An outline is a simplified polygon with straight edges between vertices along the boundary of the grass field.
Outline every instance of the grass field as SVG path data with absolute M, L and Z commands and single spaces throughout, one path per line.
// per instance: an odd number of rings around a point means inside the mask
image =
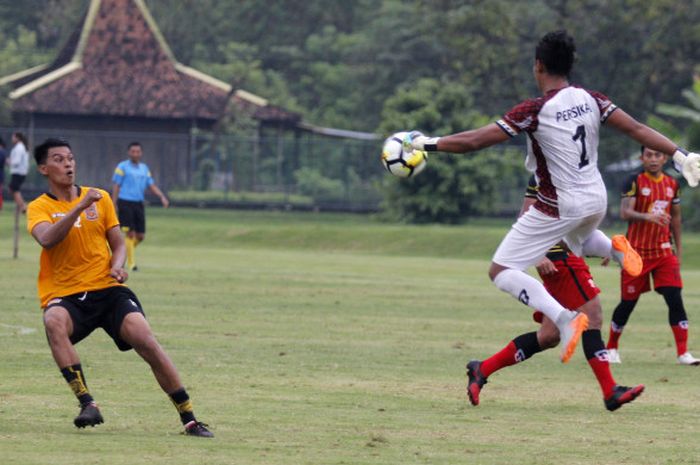
M 645 383 L 648 389 L 640 399 L 614 413 L 605 411 L 597 384 L 580 352 L 567 366 L 558 363 L 558 351 L 550 351 L 492 376 L 476 409 L 466 401 L 464 365 L 468 360 L 488 356 L 519 334 L 536 329 L 528 310 L 494 288 L 485 275 L 490 257 L 509 223 L 485 221 L 457 227 L 388 225 L 359 216 L 150 209 L 148 239 L 138 250 L 139 270 L 129 282 L 144 305 L 154 331 L 179 368 L 199 416 L 217 434 L 214 440 L 184 437 L 175 411 L 145 365 L 133 352 L 120 354 L 101 330 L 78 345 L 89 387 L 100 404 L 106 423 L 93 429 L 77 430 L 71 425 L 78 405 L 53 362 L 43 332 L 35 291 L 39 247 L 23 232 L 20 259 L 11 259 L 10 212 L 0 213 L 0 447 L 4 464 L 213 464 L 700 464 L 700 390 L 700 369 L 678 366 L 663 301 L 655 294 L 642 298 L 621 341 L 623 364 L 613 369 L 619 383 Z M 690 349 L 700 353 L 700 235 L 685 234 L 684 296 L 691 324 Z M 593 265 L 593 272 L 602 291 L 606 325 L 618 298 L 617 271 Z

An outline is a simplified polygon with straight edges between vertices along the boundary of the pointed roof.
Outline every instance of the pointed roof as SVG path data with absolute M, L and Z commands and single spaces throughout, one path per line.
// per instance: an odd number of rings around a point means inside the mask
M 83 115 L 105 115 L 218 120 L 224 113 L 230 99 L 241 104 L 253 113 L 253 117 L 264 120 L 295 122 L 300 121 L 300 116 L 270 105 L 265 99 L 241 90 L 231 91 L 230 85 L 178 62 L 164 39 L 143 0 L 91 0 L 88 10 L 62 50 L 51 64 L 37 67 L 0 79 L 0 84 L 10 84 L 14 90 L 9 94 L 15 111 Z

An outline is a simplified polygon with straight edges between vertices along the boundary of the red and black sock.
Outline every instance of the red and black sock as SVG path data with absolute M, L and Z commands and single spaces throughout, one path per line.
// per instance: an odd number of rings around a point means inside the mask
M 521 362 L 542 351 L 538 341 L 536 332 L 530 332 L 519 336 L 514 339 L 500 351 L 485 360 L 481 363 L 480 369 L 483 375 L 487 377 L 492 373 L 506 367 Z
M 677 351 L 677 355 L 679 356 L 687 352 L 688 330 L 688 322 L 681 295 L 681 288 L 677 287 L 661 287 L 656 289 L 664 298 L 667 304 L 669 312 L 668 318 L 675 340 Z
M 610 326 L 609 339 L 607 345 L 607 349 L 618 349 L 619 339 L 638 300 L 622 300 L 614 310 Z
M 600 385 L 604 398 L 608 398 L 613 393 L 613 389 L 616 384 L 611 372 L 607 355 L 607 351 L 603 342 L 600 330 L 595 329 L 584 331 L 581 337 L 584 353 L 587 360 L 592 370 Z

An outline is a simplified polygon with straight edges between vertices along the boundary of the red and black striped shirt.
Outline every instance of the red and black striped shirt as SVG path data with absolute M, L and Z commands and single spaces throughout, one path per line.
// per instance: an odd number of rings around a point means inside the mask
M 665 174 L 656 179 L 644 172 L 632 176 L 623 184 L 622 197 L 635 198 L 634 210 L 641 213 L 662 212 L 670 214 L 672 204 L 680 204 L 680 190 L 678 182 L 672 177 Z M 672 255 L 670 224 L 663 226 L 647 221 L 630 221 L 628 226 L 627 237 L 631 244 L 643 258 L 657 258 Z

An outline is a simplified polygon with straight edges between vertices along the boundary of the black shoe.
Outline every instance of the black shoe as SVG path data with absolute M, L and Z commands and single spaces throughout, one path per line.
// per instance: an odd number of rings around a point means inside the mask
M 130 271 L 134 272 L 139 271 L 138 266 L 134 265 L 131 269 Z
M 468 380 L 467 391 L 469 399 L 472 405 L 477 406 L 479 403 L 479 394 L 484 385 L 487 384 L 487 380 L 480 371 L 481 362 L 477 360 L 472 360 L 466 365 Z
M 635 387 L 629 387 L 616 385 L 613 390 L 613 394 L 604 400 L 605 406 L 610 412 L 618 409 L 623 405 L 632 401 L 643 393 L 645 386 L 643 385 L 639 385 Z
M 98 424 L 102 424 L 104 421 L 102 416 L 97 406 L 94 402 L 91 402 L 82 406 L 81 405 L 81 410 L 79 415 L 74 419 L 74 425 L 79 428 L 83 428 L 87 426 L 91 426 L 93 427 Z
M 185 425 L 185 430 L 183 434 L 188 435 L 202 437 L 212 438 L 214 437 L 213 433 L 208 430 L 206 424 L 193 420 Z

